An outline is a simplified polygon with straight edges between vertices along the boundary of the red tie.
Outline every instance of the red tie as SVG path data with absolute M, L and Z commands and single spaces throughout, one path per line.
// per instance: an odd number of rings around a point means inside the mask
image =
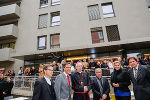
M 69 83 L 69 87 L 70 89 L 70 84 L 69 75 L 67 75 L 68 85 Z

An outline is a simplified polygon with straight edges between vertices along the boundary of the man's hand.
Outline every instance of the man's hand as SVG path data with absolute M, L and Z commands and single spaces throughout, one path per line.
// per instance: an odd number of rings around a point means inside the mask
M 118 82 L 117 84 L 113 83 L 114 88 L 115 87 L 119 87 L 119 86 Z
M 107 95 L 105 94 L 103 94 L 102 99 L 106 100 L 105 99 L 107 98 Z
M 84 92 L 88 92 L 88 90 L 87 86 L 84 86 Z
M 7 93 L 3 92 L 4 95 L 7 95 L 5 94 Z

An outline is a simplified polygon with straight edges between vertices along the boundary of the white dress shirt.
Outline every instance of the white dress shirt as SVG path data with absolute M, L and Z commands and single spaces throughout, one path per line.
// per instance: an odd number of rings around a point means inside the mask
M 44 75 L 44 77 L 49 85 L 51 85 L 51 82 L 49 78 L 46 78 Z

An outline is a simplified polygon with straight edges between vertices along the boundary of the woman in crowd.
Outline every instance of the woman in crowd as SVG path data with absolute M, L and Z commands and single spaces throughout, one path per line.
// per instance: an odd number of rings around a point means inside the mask
M 116 100 L 131 100 L 131 94 L 129 88 L 127 87 L 131 84 L 129 76 L 127 72 L 122 70 L 121 65 L 119 61 L 115 61 L 114 64 L 114 71 L 112 72 L 111 79 L 111 84 L 114 88 L 114 92 L 115 94 Z

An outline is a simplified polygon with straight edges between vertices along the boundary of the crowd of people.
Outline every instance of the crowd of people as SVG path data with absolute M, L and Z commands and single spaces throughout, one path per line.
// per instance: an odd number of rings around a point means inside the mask
M 95 70 L 95 68 L 98 68 L 109 69 L 110 73 L 109 76 L 113 71 L 114 67 L 113 66 L 114 61 L 118 60 L 120 62 L 121 66 L 127 68 L 125 67 L 130 67 L 128 60 L 125 58 L 120 59 L 122 58 L 117 59 L 119 58 L 112 58 L 110 59 L 102 59 L 98 60 L 92 59 L 84 59 L 76 61 L 71 60 L 70 62 L 71 64 L 71 72 L 74 72 L 75 70 L 75 66 L 77 62 L 81 62 L 83 65 L 82 71 L 83 70 L 89 72 L 88 69 L 91 70 Z M 19 69 L 18 74 L 20 76 L 43 76 L 43 69 L 45 64 L 39 64 L 39 67 L 33 67 L 35 66 L 29 67 L 26 66 L 23 70 L 23 67 L 20 67 L 20 71 Z M 62 70 L 63 72 L 62 65 L 67 62 L 64 60 L 62 60 L 61 63 L 56 63 L 56 61 L 53 61 L 51 64 L 53 65 L 54 71 L 58 71 L 62 72 Z M 150 65 L 150 56 L 146 56 L 142 58 L 141 59 L 137 58 L 137 61 L 139 65 Z M 11 71 L 10 69 L 5 75 L 7 76 L 11 76 L 14 77 L 16 75 L 14 70 Z
M 54 82 L 51 78 L 53 74 L 54 68 L 52 64 L 48 64 L 44 65 L 43 69 L 44 75 L 43 77 L 35 82 L 33 96 L 32 100 L 71 100 L 72 88 L 73 90 L 73 100 L 90 100 L 90 96 L 89 91 L 92 90 L 93 92 L 93 100 L 110 100 L 109 93 L 110 92 L 109 81 L 104 77 L 102 77 L 102 67 L 99 67 L 95 68 L 95 73 L 96 77 L 92 78 L 91 79 L 88 73 L 83 71 L 84 65 L 81 61 L 78 61 L 75 66 L 76 71 L 75 71 L 71 73 L 71 71 L 72 63 L 63 63 L 62 68 L 62 73 L 61 73 L 56 77 L 55 84 Z M 122 66 L 120 61 L 118 60 L 113 61 L 113 67 L 114 69 L 111 75 L 111 78 L 110 83 L 114 89 L 116 100 L 131 100 L 131 93 L 129 88 L 128 87 L 131 83 L 132 81 L 133 85 L 133 89 L 134 95 L 136 100 L 149 100 L 150 96 L 150 71 L 147 66 L 142 66 L 138 64 L 138 60 L 134 57 L 129 57 L 128 61 L 130 68 L 127 70 L 122 70 Z M 105 66 L 105 68 L 109 68 L 104 64 L 100 66 Z M 91 69 L 93 66 L 92 64 Z M 91 62 L 93 62 L 92 59 Z
M 97 60 L 91 59 L 85 59 L 77 61 L 73 61 L 67 62 L 63 59 L 61 63 L 57 63 L 54 61 L 50 64 L 40 64 L 38 69 L 33 66 L 31 68 L 27 66 L 24 70 L 21 66 L 17 74 L 22 77 L 23 76 L 39 76 L 39 80 L 35 82 L 33 97 L 32 99 L 35 100 L 71 100 L 71 93 L 72 89 L 74 90 L 73 94 L 73 100 L 90 100 L 89 93 L 90 90 L 94 91 L 93 92 L 93 99 L 96 100 L 110 100 L 109 94 L 110 90 L 109 83 L 107 79 L 103 77 L 102 77 L 104 69 L 109 70 L 111 76 L 110 83 L 114 89 L 116 100 L 131 100 L 131 93 L 129 88 L 128 87 L 131 83 L 132 81 L 133 85 L 133 88 L 136 100 L 149 100 L 146 98 L 150 98 L 150 87 L 150 75 L 150 71 L 146 68 L 140 65 L 150 65 L 150 55 L 149 57 L 145 57 L 142 59 L 132 57 L 128 59 L 123 58 L 123 59 L 118 58 L 110 59 Z M 13 81 L 12 83 L 11 78 L 15 77 L 15 73 L 14 70 L 10 70 L 4 75 L 7 76 L 6 80 L 3 76 L 3 73 L 0 74 L 0 98 L 3 98 L 11 95 L 11 90 L 13 86 Z M 54 71 L 58 71 L 61 73 L 58 75 L 56 75 L 55 84 L 51 78 L 52 76 Z M 30 79 L 26 78 L 27 79 L 26 83 L 23 84 L 28 85 L 29 85 L 29 80 Z M 89 70 L 93 70 L 94 75 L 90 73 Z M 90 78 L 90 74 L 91 75 L 97 76 L 93 78 Z M 127 68 L 129 70 L 123 70 L 123 68 Z M 21 87 L 21 80 L 20 82 L 18 81 L 20 85 Z M 145 95 L 144 97 L 141 95 Z

